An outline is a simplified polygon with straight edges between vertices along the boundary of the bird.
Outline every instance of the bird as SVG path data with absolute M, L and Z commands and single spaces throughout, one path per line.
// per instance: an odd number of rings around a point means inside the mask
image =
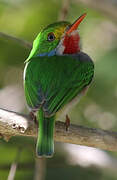
M 38 131 L 36 149 L 36 154 L 39 158 L 43 157 L 48 158 L 53 156 L 54 152 L 54 131 L 56 115 L 62 112 L 60 111 L 69 108 L 67 109 L 72 109 L 72 104 L 76 104 L 79 100 L 86 92 L 90 85 L 94 75 L 94 64 L 91 58 L 85 53 L 81 51 L 80 40 L 80 36 L 78 30 L 79 25 L 85 17 L 87 13 L 85 13 L 78 18 L 72 24 L 66 21 L 62 21 L 53 23 L 47 26 L 43 29 L 39 33 L 33 43 L 32 49 L 28 57 L 25 62 L 24 75 L 24 91 L 27 103 L 31 113 L 36 119 L 38 123 Z M 68 119 L 68 114 L 66 114 L 66 118 Z

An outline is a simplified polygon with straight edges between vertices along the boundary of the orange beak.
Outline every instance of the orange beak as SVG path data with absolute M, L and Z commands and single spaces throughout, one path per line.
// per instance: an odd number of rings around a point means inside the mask
M 70 27 L 66 33 L 68 35 L 72 32 L 77 29 L 79 25 L 85 17 L 86 15 L 86 13 L 85 13 L 79 17 Z

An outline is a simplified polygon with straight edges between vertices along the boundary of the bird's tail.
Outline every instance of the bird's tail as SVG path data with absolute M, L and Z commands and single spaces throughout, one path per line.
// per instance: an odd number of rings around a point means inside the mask
M 36 148 L 37 156 L 40 157 L 51 157 L 53 155 L 54 151 L 53 132 L 54 134 L 54 116 L 50 117 L 44 117 L 44 113 L 43 113 L 42 109 L 40 109 L 37 114 L 37 118 L 39 125 L 38 135 Z

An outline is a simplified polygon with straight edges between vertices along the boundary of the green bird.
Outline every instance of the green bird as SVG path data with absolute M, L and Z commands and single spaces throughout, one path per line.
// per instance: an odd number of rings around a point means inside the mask
M 51 157 L 54 152 L 54 144 L 53 140 L 54 128 L 56 116 L 61 109 L 65 111 L 73 106 L 73 104 L 76 104 L 80 98 L 80 96 L 84 95 L 90 84 L 92 80 L 94 73 L 94 65 L 90 57 L 86 53 L 81 52 L 80 43 L 80 37 L 77 29 L 79 25 L 86 15 L 87 14 L 83 14 L 72 24 L 66 21 L 58 22 L 49 25 L 40 32 L 34 41 L 32 49 L 29 56 L 26 61 L 26 65 L 24 71 L 24 89 L 27 103 L 32 113 L 34 112 L 39 125 L 37 143 L 36 148 L 36 152 L 38 157 Z

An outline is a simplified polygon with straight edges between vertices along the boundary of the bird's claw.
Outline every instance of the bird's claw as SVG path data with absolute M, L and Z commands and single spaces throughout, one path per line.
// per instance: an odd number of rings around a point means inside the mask
M 29 117 L 30 116 L 32 120 L 36 122 L 36 120 L 37 122 L 36 117 L 32 111 L 29 113 Z

